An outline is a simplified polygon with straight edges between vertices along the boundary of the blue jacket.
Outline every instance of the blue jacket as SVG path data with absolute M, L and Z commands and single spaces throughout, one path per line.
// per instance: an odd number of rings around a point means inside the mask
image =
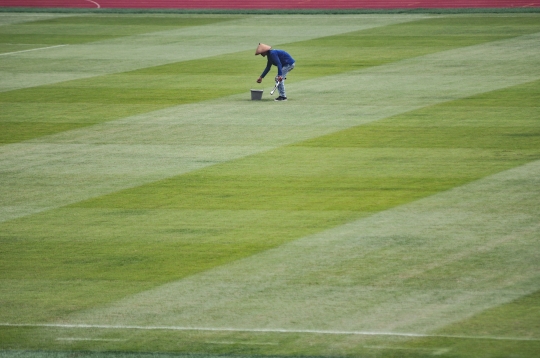
M 282 76 L 282 67 L 285 66 L 294 64 L 295 60 L 286 52 L 282 50 L 274 49 L 268 50 L 267 61 L 267 65 L 261 76 L 263 79 L 270 70 L 272 65 L 277 66 L 278 68 L 278 76 Z

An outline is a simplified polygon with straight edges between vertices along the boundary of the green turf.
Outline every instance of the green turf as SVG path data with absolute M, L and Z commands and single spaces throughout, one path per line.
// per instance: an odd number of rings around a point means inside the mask
M 8 51 L 1 50 L 4 46 L 16 44 L 21 45 L 27 44 L 35 47 L 65 44 L 79 44 L 97 41 L 107 40 L 124 36 L 128 36 L 191 26 L 202 26 L 234 19 L 234 16 L 224 17 L 192 17 L 146 16 L 122 16 L 107 15 L 103 16 L 74 16 L 40 20 L 0 27 L 0 53 Z
M 12 143 L 75 128 L 79 128 L 103 122 L 177 105 L 213 99 L 232 94 L 245 92 L 247 87 L 254 86 L 252 77 L 246 76 L 247 72 L 258 75 L 264 67 L 264 60 L 254 61 L 252 50 L 210 58 L 152 67 L 134 71 L 0 93 L 0 102 L 4 110 L 0 114 L 0 143 Z M 518 36 L 538 31 L 539 26 L 536 18 L 493 18 L 480 16 L 461 19 L 430 19 L 293 43 L 285 46 L 296 58 L 302 69 L 294 73 L 295 80 L 302 80 L 367 68 L 426 54 Z M 72 17 L 42 21 L 38 23 L 76 26 L 80 32 L 92 32 L 111 22 L 111 18 L 89 17 Z M 187 20 L 164 21 L 164 26 L 194 25 L 224 20 L 220 18 Z M 37 42 L 65 43 L 49 40 L 51 35 L 37 27 L 32 33 L 40 38 Z M 137 24 L 144 31 L 152 17 L 138 24 L 137 19 L 128 18 L 118 25 Z M 29 25 L 12 25 L 18 27 L 33 27 Z M 158 18 L 153 20 L 159 24 L 163 19 Z M 39 64 L 39 68 L 44 69 L 45 64 Z M 24 121 L 25 125 L 19 125 L 18 121 Z M 37 109 L 40 117 L 35 118 Z M 270 74 L 266 81 L 272 81 Z M 28 67 L 36 67 L 29 62 Z
M 302 69 L 301 73 L 294 73 L 301 78 L 316 76 L 323 74 L 328 75 L 370 67 L 436 52 L 508 38 L 538 31 L 538 20 L 534 18 L 525 19 L 509 18 L 505 20 L 482 16 L 474 17 L 439 19 L 428 19 L 389 26 L 286 45 L 291 52 L 300 54 Z
M 430 107 L 286 147 L 167 180 L 78 204 L 75 206 L 132 209 L 183 209 L 224 210 L 231 208 L 242 210 L 340 210 L 362 212 L 379 211 L 395 205 L 429 195 L 531 161 L 540 159 L 540 133 L 538 129 L 539 113 L 536 100 L 540 94 L 540 81 Z M 491 107 L 479 113 L 471 113 L 470 107 L 485 107 L 488 102 Z
M 540 92 L 540 80 L 507 89 L 438 105 L 275 150 L 83 202 L 64 208 L 1 224 L 3 241 L 0 267 L 11 279 L 44 280 L 51 299 L 60 291 L 67 293 L 64 314 L 101 302 L 111 300 L 141 288 L 181 278 L 279 245 L 283 243 L 357 218 L 431 195 L 540 158 L 539 113 L 535 100 Z M 95 286 L 107 285 L 108 279 L 123 282 L 103 293 L 96 289 L 96 295 L 87 294 L 84 301 L 68 297 L 80 291 L 78 286 L 70 287 L 69 280 L 83 280 L 81 284 L 91 291 L 91 280 L 98 279 Z M 36 318 L 34 296 L 19 297 L 15 295 L 10 301 L 28 302 L 27 308 L 16 314 Z M 47 319 L 58 311 L 47 313 L 48 298 L 39 316 Z M 485 108 L 482 112 L 471 112 L 469 108 Z M 520 107 L 510 116 L 507 110 Z
M 427 198 L 540 159 L 540 80 L 521 80 L 527 83 L 428 106 L 332 133 L 142 185 L 132 183 L 131 188 L 0 223 L 0 323 L 68 322 L 78 317 L 96 317 L 108 307 L 144 290 L 159 303 L 161 286 L 223 268 L 225 272 L 237 262 L 327 230 Z M 81 356 L 171 357 L 166 354 L 91 353 L 87 351 L 176 352 L 200 354 L 306 356 L 492 356 L 516 354 L 532 358 L 539 349 L 538 293 L 479 312 L 471 308 L 472 315 L 432 332 L 443 337 L 415 338 L 239 332 L 188 332 L 79 329 L 0 326 L 0 357 L 64 357 L 70 350 Z M 251 50 L 229 54 L 0 93 L 0 149 L 25 152 L 23 141 L 62 132 L 76 129 L 162 109 L 216 99 L 245 91 L 264 66 L 262 58 L 254 58 Z M 350 287 L 361 285 L 374 292 L 373 301 L 382 304 L 397 297 L 412 299 L 411 291 L 442 296 L 463 289 L 473 297 L 498 279 L 493 277 L 520 257 L 531 267 L 537 248 L 530 244 L 530 234 L 499 222 L 491 225 L 504 233 L 516 231 L 521 241 L 493 249 L 480 246 L 477 253 L 467 254 L 467 244 L 432 248 L 417 237 L 393 237 L 392 242 L 367 253 L 360 264 L 355 260 L 334 261 L 331 270 L 291 277 L 291 285 L 299 296 L 309 287 L 334 281 L 335 294 L 327 292 L 328 297 L 342 298 Z M 328 76 L 354 74 L 382 65 L 435 53 L 538 33 L 540 22 L 537 16 L 490 16 L 480 15 L 428 19 L 286 44 L 300 65 L 291 77 L 291 84 Z M 20 45 L 82 43 L 117 36 L 132 36 L 187 26 L 209 26 L 228 17 L 209 18 L 74 16 L 3 27 L 4 41 L 18 41 Z M 23 182 L 45 184 L 38 190 L 61 190 L 23 165 L 17 167 Z M 536 195 L 509 216 L 534 218 Z M 64 157 L 50 157 L 51 169 L 77 173 L 78 162 L 54 163 Z M 436 267 L 429 259 L 430 249 L 442 260 L 463 254 L 464 258 Z M 40 143 L 69 151 L 81 144 L 76 136 L 72 147 L 59 140 Z M 459 336 L 511 336 L 530 340 L 468 339 Z M 25 199 L 38 186 L 13 186 Z M 233 100 L 230 105 L 253 111 L 253 103 Z M 5 71 L 33 72 L 33 68 L 12 64 Z M 114 168 L 94 173 L 95 179 L 113 177 Z M 522 283 L 521 292 L 530 292 L 538 284 L 533 280 Z M 341 106 L 345 103 L 325 103 L 323 95 L 318 106 Z M 132 312 L 134 319 L 146 314 L 141 307 Z M 155 315 L 166 322 L 167 307 Z M 69 337 L 89 337 L 97 340 L 69 341 Z M 117 128 L 129 138 L 131 127 Z M 253 321 L 263 316 L 254 309 Z M 214 311 L 216 323 L 224 315 Z M 500 278 L 520 281 L 509 274 Z M 407 250 L 418 245 L 415 255 Z M 492 295 L 502 294 L 497 285 Z M 225 276 L 224 284 L 236 278 Z M 403 93 L 395 101 L 408 99 Z M 10 43 L 0 49 L 14 49 Z M 376 291 L 385 284 L 388 290 Z M 183 313 L 172 310 L 170 316 Z
M 509 331 L 513 333 L 514 337 L 521 337 L 525 339 L 538 339 L 538 332 L 540 332 L 540 292 L 537 292 L 523 297 L 504 305 L 499 306 L 485 311 L 461 322 L 446 327 L 440 332 L 449 335 L 468 335 L 493 336 L 500 337 L 505 335 Z
M 424 349 L 432 347 L 435 352 L 437 347 L 444 346 L 448 347 L 446 353 L 450 356 L 475 357 L 494 357 L 511 356 L 519 352 L 519 356 L 535 356 L 540 348 L 540 326 L 539 291 L 523 297 L 506 304 L 485 311 L 470 318 L 448 326 L 439 332 L 441 335 L 456 336 L 456 338 L 444 338 L 418 339 L 406 344 L 404 348 L 415 349 Z M 507 336 L 510 331 L 513 337 L 519 337 L 522 341 L 503 340 L 495 338 Z M 473 336 L 494 337 L 493 339 L 487 338 L 481 341 L 457 337 Z

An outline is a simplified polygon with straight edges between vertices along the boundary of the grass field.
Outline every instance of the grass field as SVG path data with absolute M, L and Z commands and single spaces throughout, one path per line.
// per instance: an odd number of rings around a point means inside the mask
M 540 13 L 298 15 L 29 13 L 0 13 L 0 357 L 19 358 L 123 357 L 127 358 L 255 356 L 288 357 L 538 357 L 540 343 Z M 288 102 L 276 104 L 270 94 L 275 68 L 261 85 L 255 83 L 266 61 L 253 53 L 259 41 L 287 50 L 298 61 L 287 81 Z M 251 88 L 264 89 L 263 101 L 250 101 Z

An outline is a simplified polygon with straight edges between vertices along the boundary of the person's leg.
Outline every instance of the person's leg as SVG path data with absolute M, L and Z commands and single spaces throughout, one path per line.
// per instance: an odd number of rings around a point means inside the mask
M 283 67 L 282 70 L 282 74 L 283 80 L 279 83 L 278 88 L 278 89 L 280 96 L 286 98 L 286 95 L 284 83 L 286 77 L 289 72 L 294 69 L 295 64 L 291 64 L 293 65 L 288 65 Z

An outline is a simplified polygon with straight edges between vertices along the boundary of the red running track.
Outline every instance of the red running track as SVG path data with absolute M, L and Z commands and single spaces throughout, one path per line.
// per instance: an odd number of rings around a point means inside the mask
M 0 7 L 42 7 L 75 8 L 153 8 L 186 9 L 402 9 L 425 8 L 495 8 L 528 7 L 540 7 L 540 0 L 264 0 L 144 0 L 0 0 Z

